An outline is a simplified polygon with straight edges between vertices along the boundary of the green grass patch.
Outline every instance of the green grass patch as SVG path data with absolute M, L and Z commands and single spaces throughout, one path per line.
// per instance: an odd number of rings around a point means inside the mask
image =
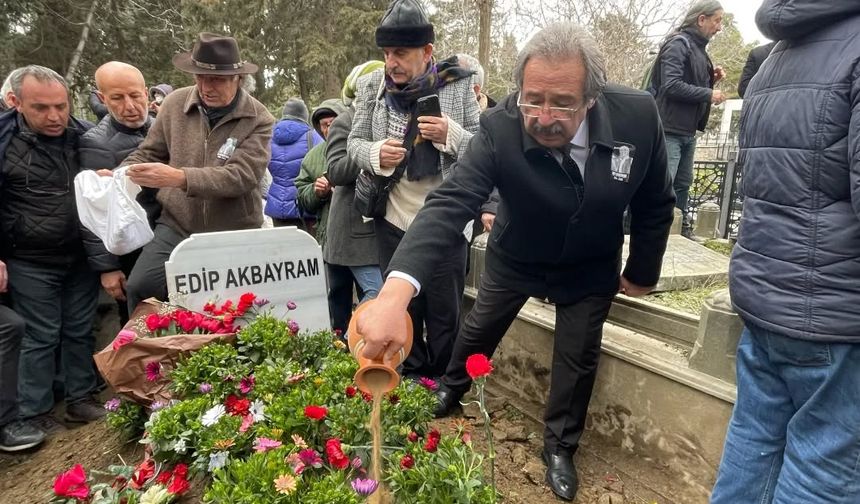
M 661 292 L 647 296 L 645 300 L 681 311 L 687 312 L 695 315 L 699 315 L 702 306 L 708 297 L 718 290 L 727 288 L 727 283 L 719 281 L 704 286 L 686 290 Z

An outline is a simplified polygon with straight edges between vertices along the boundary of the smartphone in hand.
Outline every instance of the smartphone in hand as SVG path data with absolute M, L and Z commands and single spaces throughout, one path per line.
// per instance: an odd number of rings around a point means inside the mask
M 425 116 L 429 116 L 442 117 L 441 109 L 438 95 L 434 94 L 419 98 L 417 99 L 417 109 L 418 117 Z

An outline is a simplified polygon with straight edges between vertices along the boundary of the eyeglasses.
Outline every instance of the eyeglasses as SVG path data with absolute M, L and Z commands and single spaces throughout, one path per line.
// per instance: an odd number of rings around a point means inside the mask
M 521 97 L 518 93 L 517 101 L 517 105 L 524 116 L 535 118 L 539 118 L 545 109 L 548 109 L 550 117 L 555 120 L 564 121 L 572 120 L 574 116 L 582 107 L 582 106 L 574 108 L 562 107 L 555 107 L 543 105 L 525 104 L 520 101 Z

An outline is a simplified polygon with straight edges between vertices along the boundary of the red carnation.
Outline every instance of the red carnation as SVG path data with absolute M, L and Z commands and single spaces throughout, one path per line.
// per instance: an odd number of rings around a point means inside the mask
M 160 327 L 160 315 L 153 313 L 146 317 L 145 321 L 147 328 L 150 332 L 156 332 Z
M 340 470 L 346 469 L 350 464 L 350 460 L 348 456 L 346 456 L 342 450 L 340 441 L 337 437 L 327 440 L 325 450 L 329 464 Z
M 415 432 L 413 431 L 409 433 L 407 437 L 408 441 L 415 443 L 419 440 L 419 435 Z
M 429 432 L 424 448 L 427 452 L 434 452 L 437 450 L 441 435 L 438 430 L 434 429 Z
M 308 418 L 315 420 L 323 420 L 327 415 L 328 411 L 326 407 L 314 405 L 310 405 L 305 407 L 304 411 L 304 415 Z
M 362 396 L 365 401 L 369 403 L 373 401 L 373 398 L 371 394 L 367 392 L 362 391 Z
M 466 365 L 466 371 L 473 380 L 489 375 L 493 370 L 492 361 L 482 354 L 473 354 L 467 358 Z
M 188 468 L 187 464 L 183 463 L 177 463 L 173 470 L 173 473 L 177 476 L 182 478 L 186 478 L 188 473 Z
M 356 396 L 357 390 L 355 387 L 350 385 L 346 387 L 345 392 L 345 393 L 348 398 L 352 398 Z
M 414 459 L 411 455 L 407 454 L 402 457 L 400 461 L 400 465 L 401 469 L 406 470 L 411 469 L 414 465 Z
M 81 500 L 87 499 L 90 493 L 90 489 L 87 485 L 87 477 L 83 468 L 80 464 L 76 464 L 72 469 L 57 476 L 54 482 L 53 488 L 55 495 L 62 497 L 73 498 Z
M 154 474 L 155 470 L 155 463 L 153 459 L 147 459 L 136 467 L 131 479 L 130 486 L 135 489 L 141 489 Z
M 228 413 L 235 416 L 243 416 L 243 417 L 249 413 L 250 405 L 250 401 L 246 398 L 241 399 L 237 396 L 230 394 L 225 401 L 225 407 Z
M 174 477 L 167 489 L 170 494 L 176 495 L 180 495 L 186 492 L 190 487 L 190 485 L 186 478 L 178 475 L 174 473 Z
M 157 476 L 155 482 L 164 485 L 168 484 L 173 475 L 170 470 L 164 470 Z

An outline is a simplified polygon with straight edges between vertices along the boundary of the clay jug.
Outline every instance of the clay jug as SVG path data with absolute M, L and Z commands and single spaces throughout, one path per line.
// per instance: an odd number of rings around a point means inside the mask
M 394 356 L 391 363 L 383 362 L 383 352 L 371 360 L 363 355 L 365 344 L 363 337 L 356 329 L 358 315 L 375 300 L 368 300 L 357 307 L 352 316 L 348 329 L 348 344 L 352 354 L 359 364 L 359 368 L 354 377 L 355 382 L 359 389 L 368 393 L 386 393 L 396 388 L 400 381 L 400 376 L 396 370 L 399 365 L 403 363 L 410 352 L 413 340 L 413 330 L 411 318 L 407 312 L 405 316 L 405 321 L 407 336 L 404 346 Z

